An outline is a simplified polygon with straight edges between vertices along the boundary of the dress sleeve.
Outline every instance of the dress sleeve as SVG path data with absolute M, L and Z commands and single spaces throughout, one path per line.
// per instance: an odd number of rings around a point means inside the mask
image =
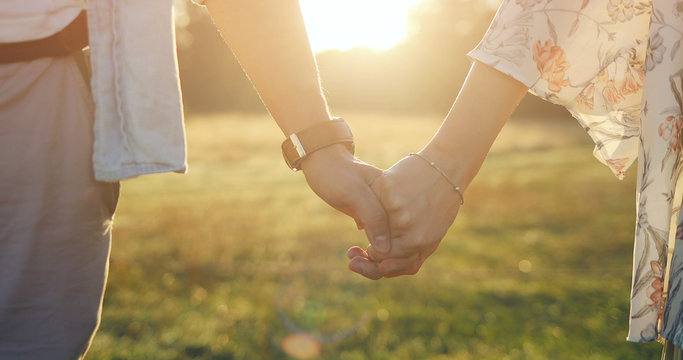
M 567 108 L 587 131 L 596 144 L 594 155 L 620 178 L 637 157 L 644 67 L 647 47 L 650 4 L 644 1 L 622 0 L 504 0 L 483 39 L 468 55 L 474 60 L 487 64 L 525 84 L 537 96 Z

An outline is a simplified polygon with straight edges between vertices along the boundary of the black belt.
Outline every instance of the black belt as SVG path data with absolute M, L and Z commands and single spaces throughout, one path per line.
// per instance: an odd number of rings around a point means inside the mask
M 74 52 L 81 50 L 88 45 L 88 38 L 87 19 L 86 12 L 83 11 L 68 25 L 63 29 L 55 34 L 42 39 L 11 43 L 0 43 L 0 63 L 10 63 L 28 61 L 45 57 L 54 57 L 65 56 Z

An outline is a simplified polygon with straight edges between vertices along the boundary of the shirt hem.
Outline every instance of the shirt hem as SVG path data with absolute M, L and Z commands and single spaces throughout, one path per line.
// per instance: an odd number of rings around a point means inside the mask
M 176 165 L 142 164 L 130 164 L 128 165 L 124 165 L 117 169 L 95 169 L 95 178 L 97 181 L 108 182 L 114 182 L 150 174 L 171 172 L 184 174 L 187 173 L 188 164 Z

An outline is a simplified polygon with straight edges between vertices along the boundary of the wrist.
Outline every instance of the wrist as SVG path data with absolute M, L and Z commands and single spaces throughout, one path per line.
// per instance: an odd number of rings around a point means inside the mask
M 437 165 L 453 183 L 460 187 L 464 191 L 469 185 L 477 173 L 481 164 L 477 165 L 477 161 L 467 153 L 455 150 L 448 146 L 443 146 L 437 142 L 432 141 L 425 147 L 419 153 Z
M 339 161 L 354 161 L 355 159 L 354 155 L 349 151 L 347 147 L 342 144 L 334 144 L 323 148 L 310 154 L 303 159 L 300 164 L 300 167 L 304 174 L 309 173 L 312 169 L 320 166 L 321 165 L 327 165 L 335 163 Z
M 262 101 L 267 105 L 268 111 L 286 136 L 293 133 L 297 133 L 319 123 L 329 121 L 335 119 L 329 112 L 325 99 L 319 89 L 312 86 L 292 84 L 290 84 L 288 91 L 297 94 L 296 102 L 308 105 L 304 106 L 292 106 L 292 100 L 286 101 L 278 97 L 281 91 L 272 91 L 267 94 L 261 94 Z

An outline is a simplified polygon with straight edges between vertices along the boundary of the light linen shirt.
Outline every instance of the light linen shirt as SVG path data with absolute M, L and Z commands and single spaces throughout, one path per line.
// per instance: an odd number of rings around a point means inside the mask
M 91 84 L 95 106 L 93 163 L 95 178 L 101 181 L 116 181 L 144 174 L 173 171 L 184 173 L 187 169 L 182 105 L 176 54 L 172 8 L 173 0 L 87 0 L 63 0 L 3 0 L 0 4 L 0 42 L 10 43 L 38 39 L 52 35 L 66 26 L 87 6 L 92 73 Z
M 77 15 L 84 9 L 85 5 L 84 1 L 79 0 L 3 0 L 0 3 L 0 43 L 11 43 L 39 39 L 47 37 L 54 34 L 63 28 L 76 18 Z
M 93 159 L 95 178 L 101 181 L 116 181 L 144 174 L 173 171 L 183 173 L 187 170 L 185 136 L 173 23 L 172 0 L 87 0 L 92 76 L 91 82 L 95 108 L 94 132 L 95 136 Z
M 683 127 L 683 34 L 683 0 L 628 1 L 622 0 L 505 0 L 481 43 L 470 53 L 471 57 L 515 78 L 529 87 L 532 92 L 549 101 L 565 106 L 586 130 L 596 144 L 594 155 L 620 178 L 631 164 L 638 158 L 637 213 L 631 298 L 630 326 L 628 340 L 638 342 L 654 340 L 660 335 L 683 348 L 683 227 L 677 226 L 683 194 L 681 131 Z

